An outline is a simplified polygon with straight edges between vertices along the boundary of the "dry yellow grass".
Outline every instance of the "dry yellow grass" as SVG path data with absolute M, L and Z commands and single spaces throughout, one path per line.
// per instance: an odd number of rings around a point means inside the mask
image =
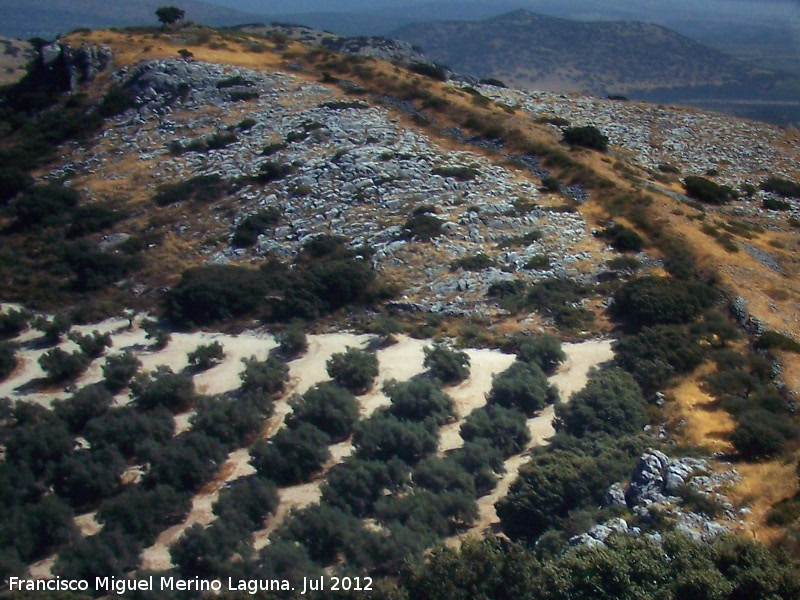
M 708 449 L 711 452 L 730 452 L 733 448 L 728 438 L 735 424 L 732 418 L 719 404 L 715 399 L 704 392 L 700 386 L 702 377 L 714 371 L 715 367 L 709 362 L 698 368 L 688 377 L 669 390 L 668 394 L 676 399 L 671 409 L 676 411 L 671 420 L 674 424 L 682 420 L 686 424 L 681 427 L 676 427 L 674 434 L 683 443 Z
M 797 493 L 797 465 L 795 461 L 788 462 L 779 460 L 773 460 L 756 463 L 738 463 L 735 468 L 743 478 L 725 492 L 734 503 L 748 506 L 751 512 L 744 526 L 744 532 L 763 543 L 770 544 L 780 539 L 784 533 L 781 527 L 768 527 L 764 522 L 769 509 L 776 503 Z

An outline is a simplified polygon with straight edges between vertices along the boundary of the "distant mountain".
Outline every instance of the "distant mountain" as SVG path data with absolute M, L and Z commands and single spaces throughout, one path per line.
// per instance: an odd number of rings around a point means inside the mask
M 636 90 L 706 85 L 731 85 L 771 75 L 770 72 L 740 61 L 660 26 L 636 22 L 582 22 L 550 17 L 520 10 L 479 22 L 459 21 L 411 24 L 392 32 L 391 36 L 421 47 L 426 57 L 444 64 L 458 72 L 483 78 L 494 77 L 516 87 L 544 89 L 554 91 L 579 91 L 597 94 L 623 94 Z
M 126 0 L 122 2 L 109 2 L 105 0 L 24 0 L 0 0 L 0 13 L 4 14 L 0 22 L 0 35 L 23 39 L 39 36 L 47 38 L 79 28 L 105 28 L 113 26 L 158 25 L 155 13 L 156 8 L 166 5 L 178 6 L 186 11 L 186 18 L 202 24 L 219 26 L 256 21 L 260 19 L 254 15 L 233 10 L 197 0 Z

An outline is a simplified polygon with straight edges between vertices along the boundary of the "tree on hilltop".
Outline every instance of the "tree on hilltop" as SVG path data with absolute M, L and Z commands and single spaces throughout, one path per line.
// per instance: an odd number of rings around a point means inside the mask
M 177 7 L 171 6 L 159 7 L 155 12 L 158 19 L 164 26 L 171 25 L 181 20 L 185 17 L 185 11 Z

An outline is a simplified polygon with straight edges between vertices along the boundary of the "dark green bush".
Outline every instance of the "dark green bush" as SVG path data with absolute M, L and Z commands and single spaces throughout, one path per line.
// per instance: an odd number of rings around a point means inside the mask
M 297 427 L 280 429 L 271 439 L 258 441 L 250 448 L 251 464 L 261 476 L 271 478 L 281 485 L 292 485 L 309 481 L 331 457 L 328 448 L 330 441 L 329 436 L 312 425 L 301 423 Z
M 761 189 L 770 192 L 786 197 L 800 198 L 800 184 L 789 180 L 774 176 L 771 176 L 760 183 Z
M 408 481 L 409 471 L 408 465 L 397 458 L 393 458 L 386 462 L 351 458 L 332 468 L 322 489 L 322 499 L 324 503 L 346 511 L 361 519 L 371 514 L 375 503 L 387 494 L 398 490 Z
M 151 488 L 160 485 L 168 485 L 177 490 L 195 492 L 214 475 L 226 457 L 226 448 L 218 441 L 198 431 L 189 431 L 174 438 L 164 445 L 151 443 L 143 446 L 142 451 L 146 460 L 151 464 L 143 480 L 144 485 Z
M 278 334 L 276 337 L 281 354 L 287 359 L 291 360 L 296 358 L 307 351 L 308 347 L 308 343 L 306 335 L 301 324 L 296 323 L 289 326 Z
M 263 361 L 258 361 L 254 356 L 249 359 L 244 359 L 245 368 L 240 376 L 242 383 L 241 390 L 246 393 L 258 393 L 263 394 L 270 398 L 282 393 L 289 378 L 289 370 L 287 366 L 273 357 L 269 357 Z
M 164 366 L 159 366 L 152 374 L 138 374 L 131 383 L 131 391 L 133 401 L 139 409 L 150 410 L 163 407 L 174 413 L 178 413 L 186 410 L 191 407 L 196 398 L 193 380 L 190 375 L 182 373 L 174 373 L 171 368 Z
M 107 348 L 112 346 L 112 341 L 110 333 L 102 334 L 96 330 L 90 334 L 84 335 L 77 332 L 68 333 L 68 338 L 73 341 L 88 358 L 93 359 L 100 357 Z
M 789 201 L 767 197 L 762 200 L 762 205 L 765 209 L 779 211 L 784 211 L 791 210 L 792 205 Z
M 34 182 L 33 178 L 23 170 L 15 167 L 0 168 L 0 206 L 4 205 L 14 198 L 18 194 L 24 191 L 32 186 Z
M 475 438 L 447 455 L 460 465 L 474 477 L 476 492 L 478 496 L 486 494 L 496 486 L 497 476 L 505 472 L 504 458 L 502 452 L 493 446 L 490 440 L 483 438 Z
M 688 176 L 684 178 L 684 186 L 689 197 L 708 204 L 717 205 L 726 204 L 737 197 L 736 191 L 730 187 L 717 184 L 705 178 L 698 176 Z
M 447 81 L 447 72 L 445 68 L 439 65 L 422 62 L 413 62 L 408 65 L 409 70 L 415 73 L 443 82 Z
M 107 448 L 96 450 L 82 450 L 67 457 L 58 464 L 52 481 L 55 492 L 70 503 L 75 509 L 92 506 L 113 494 L 119 486 L 119 479 L 127 465 L 123 457 L 115 449 Z
M 127 350 L 121 354 L 108 356 L 102 368 L 105 386 L 113 393 L 120 391 L 125 388 L 141 367 L 141 362 L 131 351 Z
M 594 126 L 584 126 L 582 127 L 569 127 L 563 131 L 563 141 L 571 146 L 580 146 L 604 152 L 608 149 L 608 138 L 603 134 Z
M 15 224 L 22 229 L 30 229 L 63 225 L 64 214 L 72 210 L 77 204 L 79 197 L 78 191 L 56 184 L 36 185 L 29 188 L 12 201 L 9 205 L 9 211 L 16 219 Z
M 191 507 L 191 495 L 186 492 L 180 492 L 169 486 L 160 485 L 150 489 L 138 485 L 130 487 L 117 496 L 105 502 L 99 510 L 96 517 L 99 522 L 105 524 L 104 530 L 115 530 L 128 534 L 144 546 L 150 546 L 165 527 L 181 522 Z
M 268 228 L 273 226 L 279 222 L 280 218 L 280 213 L 275 207 L 270 207 L 243 219 L 237 226 L 232 239 L 232 245 L 239 247 L 248 247 L 252 246 L 257 242 L 258 236 L 265 232 Z
M 760 349 L 775 349 L 797 353 L 800 353 L 800 344 L 793 339 L 781 333 L 773 331 L 766 331 L 761 334 L 756 342 L 756 347 Z
M 121 407 L 109 410 L 100 416 L 91 419 L 86 425 L 83 431 L 83 435 L 89 442 L 92 448 L 103 448 L 110 447 L 118 449 L 121 454 L 127 458 L 136 456 L 144 443 L 150 440 L 157 443 L 166 443 L 174 434 L 175 424 L 171 414 L 166 409 L 158 409 L 143 413 L 131 407 Z
M 415 464 L 425 456 L 436 451 L 438 444 L 438 432 L 434 423 L 426 423 L 410 421 L 402 421 L 382 410 L 370 418 L 362 421 L 355 428 L 353 440 L 357 457 L 367 460 L 388 461 L 395 457 L 410 465 Z
M 107 389 L 99 384 L 94 384 L 82 388 L 66 399 L 53 401 L 53 413 L 66 424 L 70 431 L 77 434 L 82 432 L 84 428 L 89 421 L 106 413 L 113 402 L 113 397 Z
M 704 357 L 704 351 L 698 340 L 683 327 L 674 325 L 663 325 L 651 328 L 646 327 L 636 334 L 622 337 L 613 345 L 616 365 L 631 373 L 644 392 L 650 394 L 660 389 L 676 374 L 688 373 L 701 363 Z
M 263 427 L 263 418 L 270 415 L 262 413 L 262 409 L 256 402 L 224 396 L 201 397 L 197 402 L 195 408 L 195 413 L 191 418 L 192 430 L 200 432 L 222 443 L 226 448 L 231 449 L 237 448 L 250 441 Z
M 434 377 L 440 380 L 446 384 L 452 385 L 460 383 L 469 377 L 470 369 L 470 360 L 466 352 L 455 350 L 443 344 L 435 343 L 431 346 L 428 346 L 423 349 L 424 357 L 423 365 L 430 373 Z
M 333 563 L 344 546 L 348 538 L 360 529 L 360 523 L 352 516 L 336 508 L 322 504 L 310 506 L 294 513 L 286 520 L 275 534 L 275 538 L 286 541 L 297 542 L 305 548 L 312 559 L 322 565 L 329 565 Z
M 589 288 L 571 279 L 561 278 L 549 278 L 538 282 L 530 289 L 527 300 L 535 309 L 552 317 L 558 326 L 567 329 L 575 329 L 583 326 L 594 319 L 594 313 L 578 305 L 590 292 Z
M 105 95 L 98 109 L 100 115 L 105 118 L 116 116 L 135 106 L 135 99 L 131 93 L 118 85 L 112 85 Z
M 479 173 L 478 169 L 474 167 L 456 166 L 443 166 L 441 167 L 436 167 L 431 170 L 432 174 L 448 178 L 454 178 L 460 181 L 469 181 L 474 179 Z
M 217 340 L 209 344 L 200 345 L 193 351 L 189 353 L 187 357 L 189 365 L 199 370 L 207 370 L 221 362 L 225 356 L 225 352 L 223 346 Z
M 435 493 L 439 493 L 451 491 L 463 493 L 470 496 L 475 496 L 475 485 L 473 477 L 457 462 L 449 458 L 442 458 L 438 456 L 429 456 L 421 461 L 412 472 L 412 480 L 415 487 L 425 489 Z
M 543 371 L 547 374 L 552 374 L 562 362 L 566 360 L 567 356 L 562 349 L 561 342 L 557 337 L 549 334 L 541 334 L 535 336 L 521 335 L 515 336 L 511 342 L 511 348 L 520 361 L 538 366 Z
M 5 339 L 15 337 L 28 328 L 28 325 L 31 318 L 30 314 L 23 310 L 18 310 L 10 309 L 0 315 L 0 338 Z
M 72 239 L 103 231 L 111 227 L 120 221 L 126 218 L 126 214 L 122 211 L 113 209 L 101 204 L 87 204 L 89 205 L 80 206 L 72 211 L 72 215 L 71 222 L 66 232 L 66 237 Z
M 521 452 L 530 440 L 530 433 L 527 426 L 527 420 L 524 414 L 514 409 L 506 409 L 500 406 L 490 405 L 483 408 L 472 411 L 462 424 L 460 430 L 461 437 L 467 442 L 476 442 L 480 439 L 487 439 L 494 448 L 498 449 L 505 458 Z
M 634 328 L 664 324 L 676 324 L 690 322 L 700 315 L 701 310 L 713 304 L 720 293 L 704 284 L 663 277 L 648 276 L 631 280 L 622 285 L 614 295 L 614 302 L 611 307 L 612 314 Z
M 494 260 L 482 253 L 478 253 L 478 254 L 465 256 L 455 260 L 450 265 L 452 270 L 462 269 L 468 271 L 479 271 L 494 266 L 495 264 Z
M 224 522 L 238 525 L 249 531 L 260 529 L 266 516 L 275 511 L 280 501 L 275 485 L 270 481 L 255 475 L 251 475 L 233 481 L 227 484 L 220 492 L 217 500 L 212 507 L 213 512 Z
M 369 390 L 378 374 L 379 367 L 377 358 L 373 353 L 355 348 L 347 347 L 344 353 L 334 353 L 326 363 L 327 373 L 337 384 L 357 394 L 362 394 Z
M 213 202 L 234 191 L 237 184 L 223 179 L 218 174 L 196 176 L 188 180 L 173 184 L 164 184 L 158 187 L 153 198 L 154 203 L 162 207 L 189 201 L 205 204 Z
M 301 398 L 294 399 L 290 402 L 293 412 L 287 416 L 286 423 L 289 428 L 295 428 L 304 423 L 312 425 L 324 432 L 330 437 L 332 443 L 337 443 L 345 440 L 351 436 L 353 428 L 359 419 L 359 408 L 355 397 L 347 390 L 329 382 L 322 382 L 306 391 Z
M 266 184 L 283 179 L 287 176 L 294 170 L 291 165 L 268 161 L 260 166 L 259 172 L 252 178 L 260 184 Z
M 165 300 L 167 316 L 174 322 L 184 326 L 191 324 L 199 325 L 248 315 L 258 310 L 264 302 L 268 289 L 263 277 L 259 272 L 249 268 L 229 265 L 208 265 L 185 270 L 178 284 L 169 291 Z
M 75 379 L 85 371 L 89 364 L 89 360 L 84 353 L 77 351 L 72 353 L 68 353 L 59 348 L 53 348 L 39 357 L 38 362 L 42 369 L 50 380 L 54 382 L 60 382 L 71 379 Z
M 141 266 L 142 262 L 139 257 L 125 255 L 119 252 L 108 252 L 100 250 L 96 243 L 83 240 L 79 240 L 67 246 L 64 255 L 64 260 L 69 266 L 75 276 L 71 287 L 80 292 L 99 290 L 118 281 Z
M 555 429 L 577 437 L 604 435 L 618 436 L 639 434 L 646 423 L 645 402 L 640 387 L 629 373 L 620 369 L 608 369 L 590 373 L 588 382 L 584 388 L 572 396 L 568 404 L 559 404 L 556 409 Z
M 16 347 L 12 344 L 5 342 L 0 344 L 0 381 L 5 380 L 14 370 L 17 364 L 16 351 Z
M 383 391 L 390 399 L 392 403 L 388 410 L 389 414 L 401 420 L 423 422 L 421 421 L 432 422 L 440 425 L 452 419 L 454 416 L 452 399 L 443 392 L 438 382 L 421 378 L 414 378 L 408 381 L 400 382 L 393 380 L 387 381 L 383 387 Z
M 517 409 L 529 416 L 558 400 L 558 394 L 555 388 L 549 384 L 543 371 L 538 366 L 518 361 L 511 365 L 508 369 L 492 378 L 492 387 L 487 397 L 487 402 L 507 408 Z
M 403 239 L 426 242 L 442 234 L 443 221 L 436 217 L 428 214 L 417 214 L 410 217 L 406 222 L 403 228 Z
M 791 420 L 783 416 L 761 409 L 754 409 L 741 413 L 737 418 L 737 424 L 731 436 L 731 441 L 734 447 L 744 458 L 753 459 L 776 455 L 782 451 L 787 441 L 797 439 L 800 433 L 796 424 Z
M 601 237 L 608 240 L 609 244 L 616 250 L 620 252 L 641 252 L 644 245 L 644 240 L 637 232 L 620 224 L 616 224 L 605 228 L 601 233 Z

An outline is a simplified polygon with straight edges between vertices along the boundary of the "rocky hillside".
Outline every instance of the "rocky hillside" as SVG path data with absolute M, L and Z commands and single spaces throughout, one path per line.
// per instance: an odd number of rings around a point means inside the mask
M 427 56 L 460 72 L 483 78 L 492 77 L 500 79 L 513 87 L 559 91 L 580 91 L 598 94 L 623 94 L 634 89 L 722 84 L 744 81 L 766 73 L 659 26 L 632 22 L 581 22 L 554 18 L 523 11 L 519 11 L 480 22 L 450 22 L 410 25 L 394 31 L 393 36 L 421 47 Z
M 429 548 L 497 529 L 520 546 L 503 543 L 493 558 L 525 564 L 479 583 L 553 598 L 575 596 L 597 560 L 630 569 L 635 597 L 679 598 L 691 581 L 716 580 L 720 598 L 742 598 L 753 581 L 787 600 L 800 593 L 795 562 L 782 562 L 750 538 L 796 553 L 798 500 L 796 392 L 800 387 L 797 227 L 800 220 L 800 133 L 686 109 L 450 82 L 427 63 L 404 65 L 304 44 L 279 36 L 190 26 L 175 30 L 77 32 L 43 48 L 29 76 L 3 96 L 0 337 L 0 440 L 4 445 L 0 566 L 5 574 L 83 576 L 151 573 L 225 581 L 358 573 L 415 597 L 433 597 L 427 571 L 451 561 L 443 585 L 472 589 L 468 579 L 496 540 L 428 553 Z M 705 556 L 684 575 L 672 573 L 686 553 Z M 546 553 L 534 559 L 525 549 L 539 540 Z M 735 574 L 727 568 L 732 555 L 745 557 Z M 402 566 L 426 556 L 413 576 Z

